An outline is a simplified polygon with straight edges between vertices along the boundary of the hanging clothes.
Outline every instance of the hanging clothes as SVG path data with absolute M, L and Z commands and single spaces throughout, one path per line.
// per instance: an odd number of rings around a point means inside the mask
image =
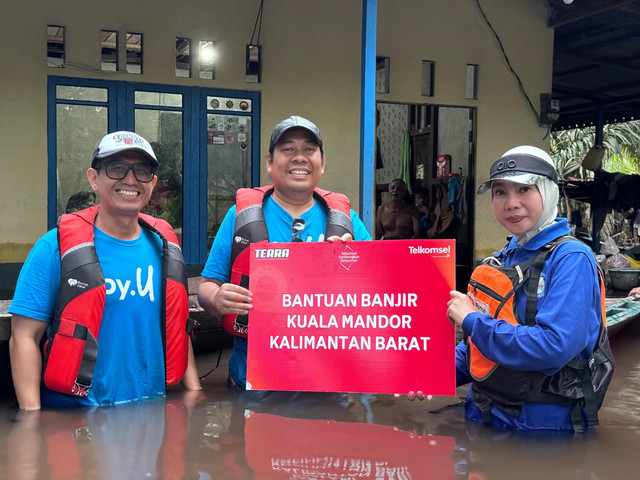
M 380 169 L 384 168 L 382 157 L 380 140 L 376 135 L 376 169 Z
M 460 191 L 460 185 L 459 180 L 457 176 L 450 177 L 447 185 L 448 195 L 448 201 L 449 205 L 457 216 L 459 208 L 458 202 L 458 198 Z
M 461 220 L 465 217 L 465 210 L 466 208 L 465 199 L 466 183 L 467 177 L 463 175 L 458 177 L 459 181 L 459 191 L 457 195 L 457 211 L 456 209 L 458 219 Z
M 427 232 L 427 238 L 431 239 L 444 238 L 453 238 L 454 230 L 454 226 L 457 218 L 448 201 L 448 191 L 446 183 L 441 181 L 434 185 L 436 200 L 434 206 L 434 213 L 435 217 L 432 226 Z
M 404 130 L 403 134 L 403 138 L 401 156 L 401 161 L 400 170 L 398 178 L 404 181 L 407 187 L 408 194 L 413 194 L 411 183 L 410 167 L 411 161 L 411 154 L 410 135 L 408 130 Z

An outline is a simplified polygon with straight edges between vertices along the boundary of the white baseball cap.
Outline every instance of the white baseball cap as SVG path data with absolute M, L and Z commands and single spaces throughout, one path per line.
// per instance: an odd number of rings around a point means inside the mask
M 152 166 L 157 168 L 159 163 L 153 150 L 148 141 L 136 133 L 128 131 L 120 131 L 106 134 L 96 146 L 92 155 L 91 167 L 95 166 L 97 160 L 103 159 L 120 152 L 132 150 L 140 153 L 147 158 Z
M 530 146 L 519 146 L 508 151 L 493 163 L 490 169 L 490 176 L 489 180 L 481 184 L 477 190 L 477 194 L 482 194 L 489 190 L 493 181 L 497 179 L 502 179 L 518 183 L 532 185 L 539 183 L 544 178 L 548 178 L 557 184 L 558 180 L 556 171 L 551 157 L 544 151 L 536 147 Z

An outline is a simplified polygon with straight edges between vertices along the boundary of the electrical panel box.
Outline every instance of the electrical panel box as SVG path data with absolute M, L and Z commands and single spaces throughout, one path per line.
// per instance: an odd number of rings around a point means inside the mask
M 540 125 L 545 126 L 550 125 L 554 123 L 559 119 L 560 105 L 559 100 L 551 98 L 551 94 L 540 94 L 540 119 L 539 121 Z
M 246 47 L 246 81 L 252 83 L 261 83 L 261 46 L 248 44 Z

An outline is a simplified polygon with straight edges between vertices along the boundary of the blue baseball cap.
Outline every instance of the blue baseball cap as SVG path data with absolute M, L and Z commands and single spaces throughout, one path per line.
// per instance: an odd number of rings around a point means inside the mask
M 320 148 L 321 152 L 323 152 L 323 142 L 318 127 L 312 122 L 300 116 L 291 116 L 278 124 L 274 129 L 271 136 L 269 147 L 269 152 L 272 153 L 274 148 L 284 133 L 293 128 L 301 128 L 306 130 L 311 133 L 314 139 Z

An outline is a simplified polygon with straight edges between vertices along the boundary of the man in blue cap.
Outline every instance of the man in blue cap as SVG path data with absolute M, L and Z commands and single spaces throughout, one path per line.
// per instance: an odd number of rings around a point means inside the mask
M 305 118 L 292 116 L 279 123 L 272 132 L 268 153 L 266 157 L 266 167 L 273 180 L 273 185 L 252 189 L 240 189 L 236 196 L 236 204 L 228 211 L 216 236 L 208 260 L 202 273 L 204 280 L 199 287 L 198 296 L 199 303 L 209 314 L 225 316 L 223 323 L 228 331 L 235 335 L 233 352 L 230 359 L 228 383 L 241 389 L 246 387 L 247 336 L 249 331 L 248 314 L 252 307 L 252 292 L 248 290 L 248 276 L 237 284 L 231 281 L 232 266 L 250 244 L 261 241 L 278 242 L 371 240 L 370 235 L 357 215 L 350 207 L 348 198 L 341 194 L 329 192 L 317 188 L 326 166 L 322 137 L 317 126 Z

